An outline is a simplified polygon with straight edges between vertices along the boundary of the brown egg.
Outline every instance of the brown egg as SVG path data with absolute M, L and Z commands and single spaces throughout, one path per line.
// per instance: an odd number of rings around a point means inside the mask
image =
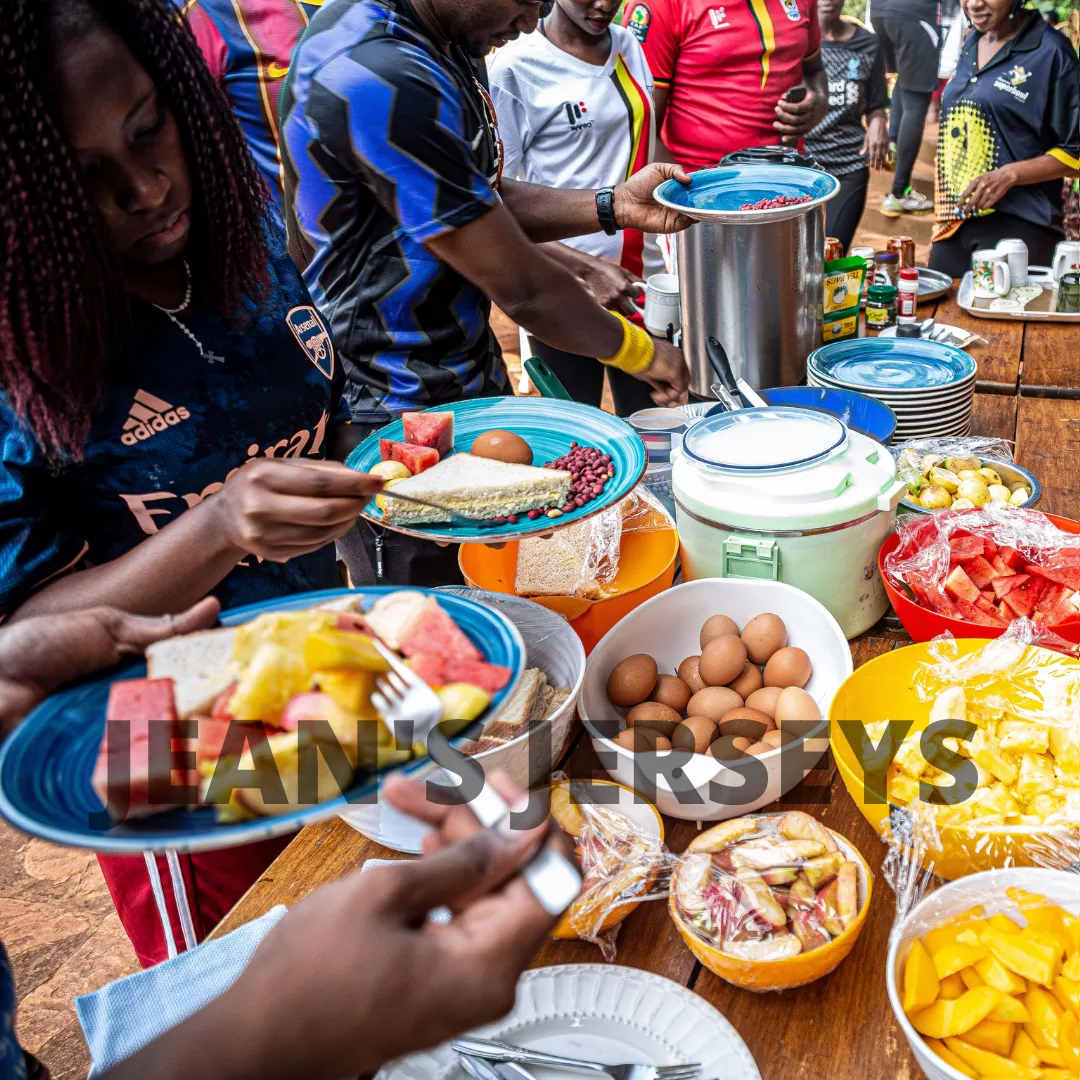
M 692 716 L 676 727 L 671 737 L 672 748 L 700 754 L 705 753 L 709 747 L 719 736 L 719 732 L 715 723 L 706 716 Z
M 741 674 L 747 659 L 746 647 L 738 637 L 728 635 L 713 639 L 703 650 L 699 664 L 700 675 L 706 684 L 712 686 L 725 686 Z
M 696 693 L 707 685 L 700 676 L 699 666 L 700 656 L 691 656 L 684 659 L 680 664 L 677 670 L 678 677 L 688 686 L 692 693 Z
M 775 726 L 771 717 L 764 713 L 746 706 L 734 709 L 720 719 L 719 726 L 721 734 L 726 735 L 745 737 L 757 741 L 769 730 Z
M 533 451 L 524 439 L 512 432 L 499 429 L 494 429 L 483 433 L 475 439 L 470 449 L 470 453 L 476 456 L 516 464 L 531 465 L 533 461 Z
M 673 731 L 682 721 L 682 715 L 662 703 L 646 701 L 634 707 L 627 715 L 627 725 L 632 728 L 639 727 L 650 728 L 670 740 Z
M 739 676 L 728 685 L 744 700 L 751 694 L 761 689 L 763 685 L 763 677 L 759 668 L 748 660 Z
M 652 692 L 657 680 L 657 666 L 655 660 L 647 654 L 640 653 L 629 656 L 616 665 L 608 676 L 607 685 L 607 694 L 610 701 L 618 707 L 631 707 L 645 701 Z
M 742 737 L 724 736 L 722 735 L 713 742 L 706 753 L 717 760 L 726 761 L 736 760 L 743 757 L 747 748 L 753 744 L 753 740 Z
M 821 720 L 821 714 L 817 704 L 811 695 L 797 686 L 788 686 L 781 691 L 777 701 L 775 717 L 778 728 L 787 724 L 812 723 Z
M 735 691 L 727 687 L 705 687 L 692 696 L 685 710 L 690 717 L 698 715 L 707 717 L 714 721 L 718 721 L 729 711 L 742 706 L 743 700 Z
M 785 688 L 790 686 L 803 687 L 811 677 L 812 667 L 810 659 L 806 652 L 796 647 L 787 647 L 779 650 L 771 656 L 765 667 L 764 676 L 765 685 Z
M 759 756 L 769 753 L 775 748 L 764 742 L 756 742 L 746 748 L 745 752 L 750 755 Z
M 773 748 L 778 748 L 794 740 L 793 736 L 777 729 L 768 731 L 760 741 Z
M 746 698 L 745 704 L 749 707 L 757 709 L 775 718 L 775 709 L 777 700 L 782 690 L 778 687 L 764 687 L 751 694 Z
M 785 624 L 779 617 L 771 613 L 765 613 L 754 617 L 744 627 L 741 637 L 747 649 L 749 659 L 755 664 L 764 665 L 774 653 L 786 645 L 787 636 Z
M 650 700 L 662 703 L 680 713 L 685 713 L 688 704 L 692 696 L 690 688 L 677 676 L 662 674 L 658 676 L 656 684 L 650 696 Z
M 707 619 L 700 630 L 699 641 L 700 645 L 703 650 L 708 643 L 718 637 L 727 635 L 738 636 L 740 632 L 737 625 L 730 617 L 723 615 L 715 615 Z
M 613 739 L 616 744 L 623 748 L 635 753 L 646 752 L 651 752 L 671 749 L 671 742 L 650 728 L 638 727 L 626 729 Z

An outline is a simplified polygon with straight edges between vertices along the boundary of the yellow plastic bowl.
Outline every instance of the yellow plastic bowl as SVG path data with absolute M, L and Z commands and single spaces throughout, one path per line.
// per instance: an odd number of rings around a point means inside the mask
M 631 789 L 611 781 L 590 779 L 586 781 L 591 785 L 611 787 L 619 790 L 619 803 L 608 808 L 627 817 L 642 831 L 655 836 L 662 843 L 665 837 L 663 820 L 656 808 Z M 579 897 L 565 913 L 551 936 L 561 940 L 575 940 L 580 936 L 574 928 L 575 919 L 583 912 L 585 898 Z M 599 934 L 619 924 L 632 913 L 637 904 L 631 902 L 612 909 L 605 917 L 594 933 Z
M 862 854 L 842 835 L 830 829 L 831 833 L 848 860 L 856 862 L 859 868 L 859 911 L 853 923 L 847 930 L 824 947 L 789 958 L 770 961 L 753 961 L 735 957 L 704 941 L 682 918 L 677 909 L 673 889 L 669 897 L 669 912 L 678 931 L 692 953 L 708 970 L 740 988 L 755 991 L 784 990 L 806 985 L 832 972 L 850 953 L 866 923 L 873 891 L 873 876 Z
M 836 692 L 829 711 L 831 746 L 843 783 L 868 823 L 882 836 L 889 818 L 889 804 L 867 802 L 863 768 L 838 723 L 853 720 L 865 725 L 884 720 L 913 720 L 912 732 L 919 732 L 927 725 L 931 703 L 920 701 L 912 684 L 917 665 L 934 661 L 931 642 L 896 649 L 859 667 Z M 1051 831 L 1040 826 L 1013 825 L 972 827 L 963 824 L 940 827 L 941 851 L 927 851 L 921 860 L 922 865 L 948 881 L 977 872 L 1009 866 L 1033 866 L 1026 849 L 1034 839 L 1060 834 L 1060 825 Z M 957 639 L 956 644 L 961 658 L 989 644 L 985 639 Z M 1040 649 L 1048 664 L 1077 663 L 1056 653 Z

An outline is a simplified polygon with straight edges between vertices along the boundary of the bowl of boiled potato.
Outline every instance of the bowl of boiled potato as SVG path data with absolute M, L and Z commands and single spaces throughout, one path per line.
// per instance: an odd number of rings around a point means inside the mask
M 639 792 L 664 814 L 692 821 L 725 820 L 765 806 L 801 782 L 827 748 L 825 717 L 835 691 L 852 671 L 851 650 L 839 625 L 822 604 L 804 592 L 779 582 L 712 578 L 681 584 L 647 601 L 616 624 L 590 653 L 578 709 L 602 766 L 614 780 Z
M 1042 487 L 1035 475 L 1013 462 L 975 456 L 947 457 L 940 455 L 922 455 L 909 451 L 903 451 L 898 463 L 898 474 L 908 481 L 908 495 L 900 502 L 900 510 L 926 514 L 941 509 L 968 509 L 980 507 L 992 502 L 1007 506 L 1033 508 L 1041 499 Z
M 1080 883 L 1076 872 L 1029 867 L 988 871 L 953 881 L 927 896 L 894 929 L 885 972 L 891 1006 L 919 1065 L 930 1080 L 962 1080 L 966 1077 L 1010 1077 L 1014 1080 L 1071 1080 L 1080 1074 Z

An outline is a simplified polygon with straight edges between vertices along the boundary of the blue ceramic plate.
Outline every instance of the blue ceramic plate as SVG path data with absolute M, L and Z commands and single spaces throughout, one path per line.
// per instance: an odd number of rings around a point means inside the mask
M 856 392 L 824 387 L 795 386 L 774 388 L 760 391 L 761 396 L 771 405 L 794 405 L 826 412 L 839 418 L 850 428 L 884 444 L 888 443 L 896 429 L 897 418 L 891 407 L 876 399 Z
M 654 193 L 656 200 L 697 220 L 752 223 L 759 221 L 778 221 L 801 214 L 833 197 L 839 188 L 839 182 L 829 174 L 817 170 L 793 166 L 760 164 L 717 167 L 694 172 L 689 186 L 670 179 L 658 186 Z M 742 206 L 779 196 L 808 197 L 813 201 L 794 206 L 752 211 L 740 210 Z
M 382 773 L 358 773 L 351 788 L 341 798 L 279 816 L 227 825 L 216 822 L 214 808 L 170 811 L 125 823 L 95 827 L 91 817 L 103 815 L 103 808 L 90 783 L 104 729 L 108 690 L 115 680 L 145 676 L 145 663 L 134 662 L 50 697 L 31 713 L 0 748 L 0 813 L 22 831 L 55 843 L 119 855 L 170 850 L 193 852 L 235 846 L 286 834 L 345 809 L 348 804 L 374 801 Z M 487 714 L 476 722 L 478 726 L 514 692 L 522 674 L 525 650 L 519 631 L 506 617 L 475 601 L 439 592 L 438 601 L 490 662 L 512 669 L 509 685 L 495 695 Z M 265 611 L 302 609 L 350 593 L 343 589 L 311 593 L 230 610 L 220 617 L 224 626 L 246 622 Z M 365 609 L 393 588 L 375 587 L 352 591 L 363 596 Z M 418 759 L 397 768 L 407 773 L 423 767 L 427 759 Z
M 572 441 L 599 448 L 612 457 L 615 473 L 601 495 L 580 508 L 555 519 L 543 517 L 531 522 L 523 514 L 518 524 L 484 527 L 440 523 L 429 526 L 386 525 L 393 530 L 433 541 L 501 543 L 552 531 L 593 515 L 624 498 L 638 484 L 646 468 L 646 449 L 640 437 L 626 422 L 600 409 L 564 400 L 527 397 L 491 397 L 453 403 L 431 411 L 453 411 L 455 418 L 454 451 L 468 451 L 478 435 L 493 429 L 511 430 L 525 440 L 533 450 L 533 464 L 540 466 L 568 453 Z M 370 436 L 350 454 L 345 464 L 360 471 L 368 471 L 380 461 L 379 439 L 402 440 L 403 424 L 398 420 Z M 381 511 L 372 501 L 362 515 L 377 524 L 383 524 Z
M 939 343 L 909 339 L 856 339 L 849 341 L 837 342 L 821 347 L 810 354 L 807 365 L 825 379 L 848 388 L 871 393 L 883 391 L 920 391 L 953 387 L 975 376 L 977 363 L 967 354 L 955 347 Z

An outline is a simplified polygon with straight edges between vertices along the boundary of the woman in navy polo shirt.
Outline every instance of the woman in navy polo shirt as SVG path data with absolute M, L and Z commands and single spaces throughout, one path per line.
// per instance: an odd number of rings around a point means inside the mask
M 964 0 L 964 11 L 974 28 L 964 44 L 958 66 L 943 95 L 937 159 L 937 225 L 928 265 L 957 278 L 969 269 L 972 252 L 1012 237 L 1025 241 L 1031 263 L 1050 264 L 1056 243 L 1064 237 L 1062 225 L 1061 178 L 1080 169 L 1080 65 L 1070 42 L 1034 12 L 1021 9 L 1023 0 Z
M 5 243 L 0 298 L 0 614 L 11 619 L 109 604 L 149 615 L 181 610 L 211 591 L 229 606 L 340 584 L 332 541 L 349 527 L 379 483 L 328 460 L 338 422 L 347 416 L 332 343 L 267 213 L 268 194 L 233 112 L 167 0 L 5 0 L 0 12 L 4 77 L 0 82 L 0 227 Z M 182 859 L 197 934 L 207 933 L 284 845 L 279 841 Z M 110 857 L 101 861 L 115 902 L 143 964 L 166 955 L 143 860 Z

